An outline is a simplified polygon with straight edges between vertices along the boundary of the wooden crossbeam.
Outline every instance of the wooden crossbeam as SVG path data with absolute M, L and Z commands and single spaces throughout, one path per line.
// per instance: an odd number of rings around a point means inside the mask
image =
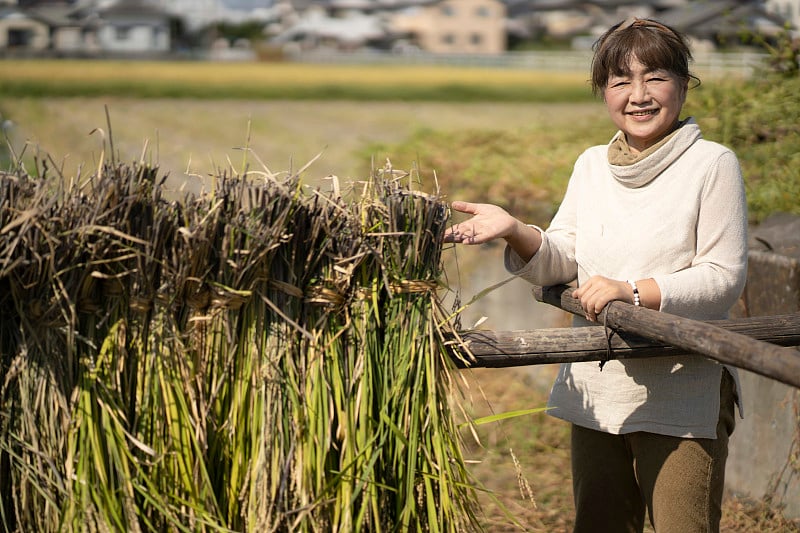
M 579 328 L 549 328 L 530 331 L 473 331 L 461 333 L 461 337 L 475 359 L 469 367 L 505 367 L 564 362 L 601 361 L 610 357 L 619 359 L 684 354 L 699 354 L 723 363 L 745 369 L 800 389 L 800 351 L 789 346 L 800 346 L 800 313 L 775 316 L 713 321 L 697 321 L 616 301 L 605 308 L 598 318 L 599 325 Z M 564 286 L 533 288 L 536 299 L 580 316 L 584 315 L 579 302 L 571 297 L 572 288 Z

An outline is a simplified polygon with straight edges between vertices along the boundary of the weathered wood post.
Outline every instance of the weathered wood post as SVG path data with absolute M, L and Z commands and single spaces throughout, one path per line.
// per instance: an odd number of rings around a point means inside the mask
M 471 367 L 506 367 L 567 362 L 592 361 L 684 354 L 698 354 L 800 388 L 800 351 L 787 347 L 800 345 L 800 313 L 774 316 L 712 321 L 696 321 L 620 302 L 612 302 L 599 316 L 600 325 L 576 328 L 545 328 L 528 331 L 484 331 L 478 330 L 462 332 L 455 348 L 462 344 L 472 357 Z M 536 299 L 575 314 L 584 315 L 579 302 L 570 296 L 571 288 L 564 286 L 533 288 Z
M 608 304 L 598 317 L 598 322 L 615 331 L 624 331 L 665 343 L 688 352 L 706 356 L 720 362 L 751 371 L 795 387 L 800 388 L 800 351 L 765 342 L 719 326 L 710 321 L 703 322 L 661 312 L 619 301 L 613 301 Z M 562 286 L 534 287 L 534 295 L 538 300 L 555 305 L 574 314 L 585 315 L 578 301 L 571 297 L 572 287 Z M 788 317 L 784 317 L 788 321 L 792 320 Z

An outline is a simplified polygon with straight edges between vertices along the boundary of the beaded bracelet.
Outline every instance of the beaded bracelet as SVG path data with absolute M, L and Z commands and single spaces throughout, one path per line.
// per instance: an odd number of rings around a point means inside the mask
M 633 293 L 633 304 L 636 306 L 640 306 L 641 304 L 640 296 L 639 291 L 636 284 L 634 280 L 628 280 L 627 283 L 632 287 Z

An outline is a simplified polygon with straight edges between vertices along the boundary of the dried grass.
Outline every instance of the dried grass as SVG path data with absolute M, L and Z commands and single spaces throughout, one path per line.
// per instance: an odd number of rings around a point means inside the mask
M 462 458 L 459 431 L 451 415 L 452 363 L 448 342 L 451 322 L 439 304 L 441 240 L 448 212 L 439 198 L 411 190 L 409 177 L 387 167 L 362 184 L 356 194 L 327 194 L 304 190 L 297 174 L 284 178 L 267 173 L 219 173 L 212 194 L 165 201 L 157 169 L 141 164 L 124 165 L 103 156 L 95 174 L 81 184 L 47 177 L 47 165 L 40 161 L 36 179 L 21 169 L 0 175 L 0 500 L 0 529 L 12 531 L 375 531 L 394 530 L 457 531 L 480 529 L 474 484 Z

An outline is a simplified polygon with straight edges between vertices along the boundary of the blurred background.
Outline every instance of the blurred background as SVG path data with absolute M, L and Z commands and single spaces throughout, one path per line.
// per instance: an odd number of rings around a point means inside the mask
M 716 51 L 745 51 L 754 34 L 772 39 L 788 27 L 798 28 L 800 9 L 796 0 L 597 0 L 591 1 L 533 0 L 78 0 L 3 0 L 0 4 L 0 54 L 5 56 L 52 57 L 165 57 L 225 60 L 291 60 L 370 61 L 437 61 L 500 65 L 554 66 L 583 69 L 582 59 L 600 32 L 628 16 L 653 17 L 691 36 L 697 54 Z M 522 53 L 526 51 L 558 51 L 555 56 Z
M 733 147 L 741 160 L 747 182 L 751 223 L 758 224 L 774 212 L 800 213 L 800 79 L 798 75 L 800 0 L 577 0 L 82 0 L 66 1 L 0 0 L 0 122 L 6 143 L 0 143 L 0 171 L 18 163 L 33 175 L 88 181 L 103 160 L 136 161 L 159 167 L 176 196 L 206 192 L 222 172 L 286 174 L 300 171 L 309 187 L 330 188 L 335 179 L 354 186 L 387 165 L 407 171 L 415 187 L 441 193 L 445 199 L 495 202 L 534 224 L 546 225 L 558 205 L 575 159 L 586 146 L 607 142 L 614 133 L 602 102 L 592 96 L 587 83 L 592 42 L 609 26 L 631 16 L 657 18 L 689 36 L 695 56 L 694 70 L 704 82 L 689 94 L 685 112 L 696 117 L 706 137 Z M 541 414 L 482 428 L 482 445 L 470 448 L 477 474 L 498 499 L 487 496 L 488 523 L 494 530 L 571 531 L 568 428 Z M 461 326 L 497 330 L 528 330 L 567 324 L 564 313 L 534 301 L 527 283 L 510 279 L 503 267 L 501 245 L 446 248 L 447 282 L 467 307 Z M 734 487 L 755 495 L 755 505 L 733 497 L 725 504 L 724 531 L 797 531 L 800 433 L 796 415 L 790 415 L 775 469 L 761 468 L 766 476 L 781 472 L 757 486 Z M 554 366 L 464 371 L 475 416 L 543 406 Z M 520 479 L 531 484 L 536 504 L 519 495 Z M 800 404 L 796 391 L 781 410 Z M 509 525 L 508 509 L 521 526 Z M 779 515 L 785 506 L 793 523 Z M 781 470 L 787 456 L 795 462 Z

